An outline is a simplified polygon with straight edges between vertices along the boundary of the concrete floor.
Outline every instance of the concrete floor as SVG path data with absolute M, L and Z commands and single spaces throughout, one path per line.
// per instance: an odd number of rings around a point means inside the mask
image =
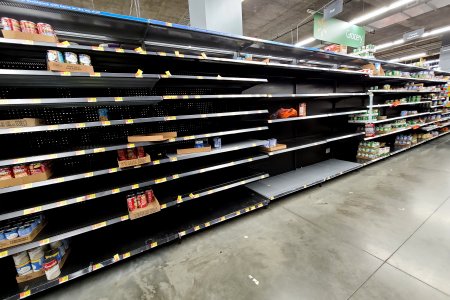
M 270 207 L 196 234 L 184 240 L 181 245 L 173 244 L 140 256 L 86 278 L 81 278 L 43 296 L 54 299 L 289 299 L 450 299 L 450 135 L 327 183 L 322 187 L 313 188 L 272 203 Z

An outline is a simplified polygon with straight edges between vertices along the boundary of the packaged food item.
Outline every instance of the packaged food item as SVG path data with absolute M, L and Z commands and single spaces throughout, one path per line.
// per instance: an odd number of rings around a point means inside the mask
M 37 272 L 41 270 L 42 270 L 43 266 L 44 259 L 44 251 L 42 247 L 38 247 L 27 251 L 30 258 L 31 264 L 31 265 L 33 272 Z
M 54 250 L 58 250 L 59 254 L 59 257 L 62 259 L 64 257 L 65 253 L 65 249 L 61 240 L 49 244 L 50 248 Z
M 38 23 L 37 26 L 37 32 L 40 34 L 50 36 L 55 36 L 54 30 L 53 30 L 52 26 L 46 23 Z
M 153 190 L 149 189 L 151 190 L 146 190 L 145 192 L 147 201 L 148 203 L 152 203 L 154 200 L 154 195 Z
M 45 259 L 51 259 L 53 258 L 57 260 L 58 262 L 61 261 L 62 256 L 61 258 L 60 254 L 59 249 L 51 249 L 45 252 Z
M 5 231 L 5 236 L 7 240 L 11 240 L 17 238 L 18 236 L 18 229 L 15 225 L 14 227 L 12 227 Z
M 137 157 L 136 149 L 132 148 L 128 148 L 130 149 L 126 149 L 127 153 L 127 159 L 136 159 Z
M 119 149 L 118 151 L 117 149 L 118 156 L 118 160 L 121 161 L 127 160 L 127 151 L 124 149 Z
M 102 109 L 98 109 L 99 119 L 101 121 L 107 121 L 109 120 L 108 113 L 108 109 L 106 108 L 100 108 Z
M 128 209 L 130 212 L 135 210 L 137 208 L 137 204 L 136 195 L 133 193 L 131 193 L 127 195 L 127 203 Z
M 371 137 L 375 136 L 375 125 L 373 124 L 365 124 L 365 131 L 366 137 Z
M 20 23 L 20 27 L 22 32 L 33 33 L 33 34 L 37 34 L 37 31 L 36 24 L 33 22 L 25 20 L 21 20 Z
M 48 50 L 47 53 L 47 61 L 62 63 L 64 63 L 64 58 L 63 54 L 59 51 L 55 50 Z
M 26 176 L 30 175 L 28 166 L 24 165 L 15 165 L 17 166 L 13 166 L 12 170 L 15 178 L 25 177 Z
M 20 276 L 26 275 L 32 273 L 32 269 L 30 260 L 26 261 L 28 262 L 18 265 L 14 266 L 16 267 L 17 274 Z
M 80 54 L 78 55 L 79 59 L 79 63 L 82 65 L 91 66 L 91 59 L 89 55 L 84 54 Z
M 299 117 L 303 117 L 306 116 L 306 103 L 300 103 L 299 106 L 298 115 Z
M 29 171 L 30 175 L 39 174 L 45 172 L 46 168 L 45 167 L 42 163 L 38 162 L 39 163 L 31 163 L 29 166 Z
M 27 251 L 23 251 L 18 253 L 14 255 L 13 254 L 13 259 L 16 266 L 24 264 L 30 261 Z
M 204 145 L 203 140 L 199 139 L 200 140 L 195 140 L 195 148 L 202 148 Z
M 32 228 L 30 224 L 26 223 L 18 228 L 18 233 L 19 237 L 26 236 L 30 235 L 32 232 Z
M 148 203 L 147 200 L 146 193 L 143 191 L 141 191 L 136 194 L 137 208 L 142 208 L 146 207 Z
M 5 180 L 14 178 L 12 169 L 9 167 L 3 167 L 1 168 L 0 169 L 0 180 Z
M 146 155 L 144 147 L 140 146 L 138 147 L 137 148 L 138 157 L 141 158 L 145 157 Z
M 77 54 L 76 54 L 72 52 L 64 52 L 64 54 L 65 62 L 69 64 L 78 64 L 78 59 Z
M 2 17 L 1 20 L 3 28 L 3 30 L 14 31 L 21 31 L 20 27 L 20 23 L 15 19 L 10 18 L 6 17 Z
M 3 229 L 0 229 L 0 241 L 6 240 L 6 237 Z
M 52 280 L 57 278 L 61 273 L 59 266 L 59 264 L 56 258 L 49 258 L 45 260 L 43 266 L 46 276 L 47 280 Z
M 213 142 L 214 148 L 219 149 L 221 148 L 221 138 L 219 137 L 215 137 L 214 139 L 213 137 Z

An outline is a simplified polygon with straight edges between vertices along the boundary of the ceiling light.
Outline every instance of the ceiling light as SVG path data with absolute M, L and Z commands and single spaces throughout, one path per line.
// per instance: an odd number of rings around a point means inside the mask
M 376 16 L 383 14 L 386 12 L 415 1 L 416 0 L 400 0 L 390 4 L 392 5 L 382 7 L 369 13 L 362 16 L 356 18 L 348 22 L 351 24 L 358 24 L 367 20 L 371 19 Z
M 424 51 L 423 53 L 420 53 L 403 57 L 390 60 L 388 61 L 391 62 L 398 62 L 410 60 L 425 57 L 427 55 Z
M 296 43 L 295 46 L 298 47 L 308 44 L 316 40 L 314 37 L 310 37 L 308 38 L 307 38 L 301 41 Z
M 445 26 L 447 27 L 444 27 L 432 30 L 428 32 L 426 32 L 422 35 L 425 37 L 427 36 L 439 34 L 447 31 L 450 31 L 450 26 Z
M 379 50 L 387 48 L 404 43 L 404 39 L 400 39 L 392 42 L 390 42 L 383 44 L 377 45 L 375 46 L 375 50 Z

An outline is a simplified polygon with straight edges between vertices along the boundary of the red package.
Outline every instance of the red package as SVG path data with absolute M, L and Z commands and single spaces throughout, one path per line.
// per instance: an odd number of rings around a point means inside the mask
M 119 149 L 121 150 L 117 150 L 118 154 L 118 160 L 121 161 L 127 160 L 127 153 L 125 149 Z
M 147 201 L 148 203 L 152 203 L 154 200 L 154 195 L 153 190 L 146 190 L 145 192 Z
M 146 207 L 148 203 L 147 200 L 146 194 L 143 192 L 139 192 L 137 195 L 137 206 L 138 208 L 142 208 Z
M 44 165 L 45 164 L 39 163 L 31 163 L 29 166 L 29 171 L 30 175 L 38 174 L 43 173 L 44 173 L 46 169 Z
M 36 24 L 33 22 L 25 20 L 21 20 L 20 23 L 21 30 L 22 32 L 26 32 L 30 33 L 37 34 Z
M 128 160 L 135 159 L 137 158 L 137 154 L 136 149 L 127 149 L 127 158 Z
M 2 17 L 1 20 L 3 28 L 3 30 L 16 31 L 21 31 L 20 29 L 20 25 L 18 21 L 14 19 L 5 17 Z
M 12 170 L 13 170 L 14 177 L 17 178 L 24 177 L 30 175 L 30 172 L 28 166 L 24 165 L 15 165 L 17 166 L 13 166 Z
M 39 34 L 41 34 L 49 36 L 55 36 L 54 31 L 51 25 L 44 23 L 38 23 L 37 26 L 37 30 Z
M 5 180 L 14 178 L 12 170 L 10 167 L 3 167 L 5 168 L 0 168 L 0 180 Z
M 145 147 L 139 146 L 141 147 L 137 147 L 137 151 L 139 159 L 140 158 L 145 157 L 146 155 L 144 148 Z
M 128 209 L 130 212 L 135 210 L 137 207 L 136 195 L 134 194 L 130 194 L 128 195 L 127 196 L 127 203 Z

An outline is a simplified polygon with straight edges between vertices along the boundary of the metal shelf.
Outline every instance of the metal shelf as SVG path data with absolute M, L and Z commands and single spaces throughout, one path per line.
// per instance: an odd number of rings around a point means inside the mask
M 320 118 L 331 117 L 347 115 L 353 114 L 362 113 L 366 112 L 366 110 L 359 110 L 355 111 L 352 111 L 336 113 L 323 114 L 317 115 L 313 115 L 302 117 L 296 117 L 281 119 L 268 120 L 269 125 L 271 123 L 277 123 L 294 121 L 298 121 L 303 120 Z
M 383 134 L 379 134 L 372 137 L 365 137 L 364 139 L 365 141 L 374 139 L 390 135 L 399 133 L 400 132 L 406 131 L 412 129 L 412 127 L 408 127 L 404 128 L 393 131 Z
M 388 108 L 402 106 L 416 105 L 427 104 L 431 103 L 432 102 L 431 100 L 429 101 L 412 102 L 410 103 L 400 103 L 395 105 L 391 104 L 380 104 L 372 105 L 373 108 L 388 107 Z M 366 106 L 369 108 L 370 108 L 370 106 Z M 433 108 L 432 105 L 431 108 Z
M 397 82 L 408 81 L 424 83 L 429 83 L 446 84 L 448 80 L 436 79 L 414 78 L 408 77 L 388 76 L 378 76 L 370 75 L 369 78 L 373 80 L 379 80 L 387 82 Z
M 146 142 L 132 143 L 117 145 L 85 149 L 56 153 L 33 156 L 12 159 L 0 160 L 0 166 L 4 166 L 27 163 L 32 162 L 49 160 L 68 157 L 84 155 L 91 154 L 101 153 L 109 151 L 113 151 L 122 149 L 133 148 L 140 146 L 145 146 L 158 145 L 168 143 L 198 139 L 205 138 L 214 137 L 259 131 L 268 129 L 267 125 L 262 127 L 258 127 L 241 129 L 218 132 L 192 135 L 182 137 L 172 138 L 163 142 Z
M 196 99 L 224 99 L 259 98 L 275 99 L 284 98 L 293 98 L 291 99 L 300 98 L 336 98 L 347 97 L 364 96 L 368 96 L 368 93 L 318 93 L 316 94 L 313 93 L 309 94 L 234 94 L 212 95 L 170 95 L 162 96 L 164 100 L 173 100 Z
M 280 141 L 280 143 L 287 144 L 287 148 L 272 152 L 269 152 L 268 155 L 271 156 L 280 154 L 288 152 L 295 151 L 307 148 L 325 144 L 339 140 L 356 137 L 364 135 L 364 132 L 354 133 L 342 135 L 335 135 L 326 137 L 326 136 L 319 137 L 303 138 L 299 138 L 288 140 Z
M 343 174 L 357 169 L 363 166 L 361 164 L 334 159 L 324 161 L 289 172 L 278 175 L 247 185 L 247 187 L 268 199 L 273 200 L 301 190 L 321 183 Z
M 119 105 L 119 104 L 126 105 L 154 105 L 162 101 L 164 99 L 160 96 L 138 96 L 134 97 L 101 97 L 79 98 L 53 98 L 31 99 L 0 99 L 0 108 L 13 107 L 34 106 L 32 107 L 43 106 L 77 106 L 100 105 L 112 105 L 110 104 Z
M 440 93 L 441 91 L 442 90 L 428 91 L 409 90 L 370 90 L 367 92 L 375 94 L 420 94 L 418 93 L 423 94 Z
M 436 114 L 437 113 L 423 112 L 425 113 L 420 113 L 412 115 L 403 116 L 385 119 L 381 120 L 371 121 L 348 121 L 349 123 L 354 124 L 374 124 L 388 122 L 396 120 L 411 118 L 417 117 L 419 116 Z
M 201 114 L 185 115 L 143 118 L 117 120 L 103 121 L 91 122 L 73 123 L 65 124 L 43 125 L 39 126 L 23 127 L 0 129 L 0 135 L 11 134 L 24 133 L 48 131 L 71 129 L 102 127 L 118 125 L 125 125 L 145 123 L 169 121 L 208 118 L 213 118 L 245 115 L 262 114 L 268 113 L 268 110 L 254 110 L 250 111 L 245 111 L 229 112 L 217 113 Z
M 41 187 L 50 185 L 57 184 L 103 175 L 126 171 L 134 170 L 136 168 L 127 168 L 123 169 L 116 167 L 105 169 L 59 177 L 37 182 L 8 187 L 4 188 L 0 188 L 0 194 L 3 194 L 18 191 Z M 223 146 L 219 149 L 214 149 L 209 152 L 204 152 L 180 155 L 171 155 L 169 154 L 167 158 L 156 160 L 144 165 L 140 165 L 139 168 L 144 168 L 156 165 L 191 159 L 235 151 L 261 146 L 266 142 L 258 140 L 250 140 L 246 141 L 228 144 Z M 2 216 L 0 214 L 0 220 L 2 220 Z

